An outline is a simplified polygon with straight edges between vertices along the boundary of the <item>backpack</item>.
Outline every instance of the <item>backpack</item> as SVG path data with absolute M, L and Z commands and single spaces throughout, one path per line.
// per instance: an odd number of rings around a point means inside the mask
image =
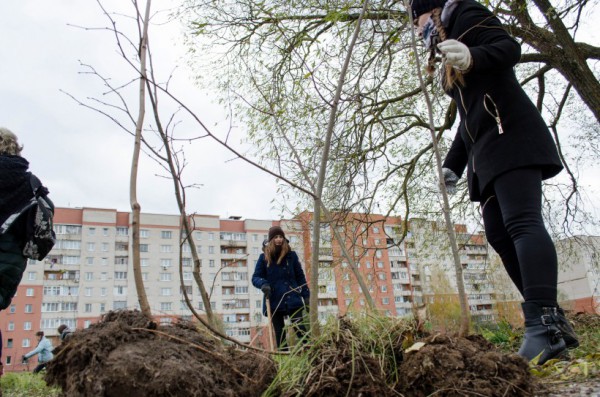
M 30 178 L 30 183 L 33 193 L 33 197 L 18 211 L 10 215 L 0 227 L 0 233 L 5 233 L 18 220 L 25 223 L 25 242 L 22 254 L 24 257 L 40 261 L 46 257 L 56 243 L 56 237 L 53 227 L 54 204 L 47 196 L 49 192 L 35 175 L 28 173 Z

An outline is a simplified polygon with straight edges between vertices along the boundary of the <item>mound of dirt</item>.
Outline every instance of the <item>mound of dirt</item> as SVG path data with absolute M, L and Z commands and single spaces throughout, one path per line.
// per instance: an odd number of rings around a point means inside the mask
M 446 335 L 434 335 L 422 341 L 426 344 L 417 351 L 406 353 L 403 361 L 399 368 L 400 382 L 396 390 L 403 395 L 418 397 L 433 395 L 452 397 L 457 396 L 486 396 L 491 397 L 532 395 L 537 386 L 529 371 L 528 363 L 516 354 L 506 354 L 496 350 L 494 346 L 479 335 L 474 335 L 463 338 L 453 337 Z
M 107 313 L 103 320 L 87 329 L 75 332 L 67 343 L 59 347 L 54 359 L 48 365 L 45 379 L 48 384 L 60 386 L 64 396 L 124 396 L 129 397 L 178 396 L 260 396 L 274 378 L 276 371 L 275 363 L 269 357 L 253 351 L 246 351 L 224 346 L 214 339 L 198 331 L 191 323 L 181 323 L 171 326 L 159 326 L 137 311 L 119 311 Z

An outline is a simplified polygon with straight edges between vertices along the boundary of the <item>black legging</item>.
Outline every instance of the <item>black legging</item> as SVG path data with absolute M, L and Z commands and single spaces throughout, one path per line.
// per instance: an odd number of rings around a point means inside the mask
M 277 346 L 280 350 L 287 346 L 287 339 L 284 333 L 284 318 L 289 314 L 284 311 L 275 311 L 272 315 L 272 321 L 276 339 Z M 303 338 L 306 332 L 306 329 L 303 323 L 303 309 L 301 308 L 289 315 L 292 326 L 295 330 L 296 334 L 299 339 Z
M 508 274 L 526 301 L 542 301 L 549 304 L 555 304 L 557 299 L 557 259 L 555 247 L 545 227 L 541 213 L 542 191 L 542 175 L 540 169 L 522 168 L 504 173 L 495 179 L 483 195 L 483 220 L 488 241 L 499 255 Z

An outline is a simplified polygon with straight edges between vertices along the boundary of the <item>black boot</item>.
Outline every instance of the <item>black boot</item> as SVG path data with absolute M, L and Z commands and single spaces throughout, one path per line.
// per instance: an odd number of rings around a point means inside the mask
M 529 361 L 539 356 L 537 364 L 542 365 L 547 361 L 558 356 L 566 350 L 566 345 L 556 321 L 557 317 L 557 311 L 556 307 L 545 307 L 534 301 L 522 303 L 522 308 L 524 315 L 526 328 L 523 342 L 519 350 L 518 354 Z
M 579 342 L 578 337 L 575 332 L 570 322 L 566 317 L 563 309 L 557 306 L 557 314 L 556 323 L 558 327 L 561 332 L 567 348 L 575 348 L 579 346 Z

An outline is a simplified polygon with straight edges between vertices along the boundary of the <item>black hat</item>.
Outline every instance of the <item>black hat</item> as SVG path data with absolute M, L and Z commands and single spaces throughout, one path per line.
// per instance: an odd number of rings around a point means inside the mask
M 448 0 L 412 0 L 410 5 L 411 7 L 413 18 L 415 20 L 420 16 L 436 8 L 443 7 Z
M 271 241 L 275 236 L 280 235 L 285 238 L 285 234 L 281 227 L 279 226 L 274 226 L 270 228 L 268 232 L 268 241 Z

